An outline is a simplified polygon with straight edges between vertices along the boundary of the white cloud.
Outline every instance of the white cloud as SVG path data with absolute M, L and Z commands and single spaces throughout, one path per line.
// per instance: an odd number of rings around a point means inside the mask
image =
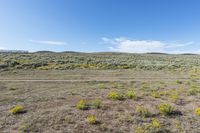
M 52 45 L 66 45 L 67 43 L 66 42 L 58 41 L 48 41 L 34 40 L 29 40 L 30 42 L 35 43 L 43 44 Z
M 0 50 L 5 50 L 7 48 L 3 47 L 0 47 Z
M 169 53 L 168 49 L 169 50 L 171 48 L 175 49 L 176 48 L 184 47 L 188 45 L 193 44 L 193 42 L 182 43 L 172 42 L 174 43 L 169 43 L 161 41 L 153 40 L 133 40 L 122 37 L 118 38 L 111 39 L 109 38 L 103 37 L 102 39 L 106 44 L 110 44 L 111 46 L 107 47 L 112 51 L 121 52 L 138 53 L 156 52 L 164 52 Z

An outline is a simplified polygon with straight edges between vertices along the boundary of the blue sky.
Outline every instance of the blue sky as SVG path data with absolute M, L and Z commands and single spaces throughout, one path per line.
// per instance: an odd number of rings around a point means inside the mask
M 127 52 L 134 52 L 138 53 L 149 52 L 185 53 L 200 53 L 200 0 L 0 0 L 0 49 L 12 49 L 35 51 L 41 50 L 62 51 L 71 51 L 94 52 L 104 51 Z

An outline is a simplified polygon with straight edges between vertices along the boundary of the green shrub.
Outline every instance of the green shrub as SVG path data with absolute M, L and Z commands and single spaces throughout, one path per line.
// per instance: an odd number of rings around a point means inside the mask
M 159 105 L 159 109 L 160 113 L 165 114 L 163 115 L 168 115 L 172 114 L 173 110 L 173 106 L 169 105 L 169 104 L 164 103 Z
M 92 115 L 90 116 L 88 116 L 87 119 L 88 123 L 91 124 L 97 124 L 98 122 L 96 116 Z
M 127 91 L 126 96 L 128 99 L 135 99 L 133 100 L 137 99 L 136 93 L 133 91 Z
M 136 113 L 140 116 L 144 117 L 148 117 L 152 114 L 151 113 L 147 108 L 141 106 L 137 106 L 136 111 Z
M 109 99 L 116 100 L 123 100 L 124 98 L 125 97 L 117 92 L 109 92 L 108 97 Z
M 24 113 L 25 111 L 24 107 L 20 105 L 17 105 L 15 106 L 9 110 L 10 113 L 15 114 Z
M 195 110 L 195 114 L 199 116 L 200 116 L 200 108 L 198 108 Z
M 97 99 L 92 101 L 92 105 L 93 107 L 98 109 L 101 108 L 101 100 Z
M 89 109 L 89 106 L 85 100 L 81 100 L 77 103 L 76 107 L 81 110 L 85 110 Z

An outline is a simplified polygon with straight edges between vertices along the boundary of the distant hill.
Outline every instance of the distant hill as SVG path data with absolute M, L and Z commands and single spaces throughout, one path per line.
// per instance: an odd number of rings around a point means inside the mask
M 0 53 L 29 53 L 29 51 L 21 50 L 0 50 Z

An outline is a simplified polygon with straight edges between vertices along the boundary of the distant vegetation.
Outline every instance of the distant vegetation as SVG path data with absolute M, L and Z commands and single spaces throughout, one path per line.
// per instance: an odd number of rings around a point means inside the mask
M 126 69 L 149 70 L 190 70 L 191 68 L 195 68 L 200 67 L 200 55 L 170 55 L 159 53 L 138 54 L 118 53 L 111 53 L 107 52 L 103 53 L 87 53 L 69 52 L 65 52 L 59 53 L 47 51 L 42 51 L 33 53 L 7 52 L 0 52 L 0 69 L 29 69 L 52 70 L 56 70 L 79 69 Z

